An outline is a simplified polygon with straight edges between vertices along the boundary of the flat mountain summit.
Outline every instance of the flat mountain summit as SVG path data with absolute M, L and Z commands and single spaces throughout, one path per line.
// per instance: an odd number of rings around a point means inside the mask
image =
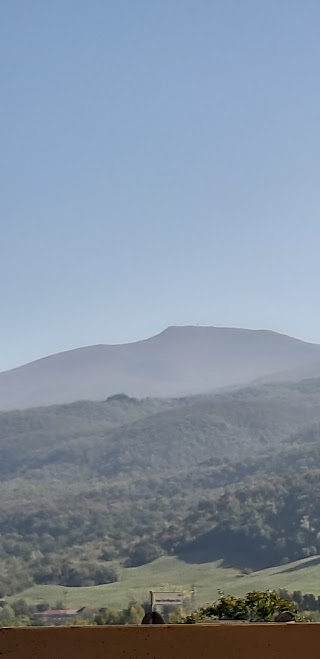
M 0 373 L 0 410 L 12 409 L 71 402 L 82 399 L 101 400 L 120 392 L 135 397 L 175 397 L 214 392 L 221 388 L 246 384 L 260 379 L 275 380 L 293 380 L 305 377 L 315 377 L 320 374 L 320 345 L 312 344 L 281 334 L 266 330 L 254 330 L 231 328 L 186 326 L 182 327 L 170 327 L 154 337 L 133 343 L 114 345 L 97 345 L 79 348 L 49 356 L 11 370 Z

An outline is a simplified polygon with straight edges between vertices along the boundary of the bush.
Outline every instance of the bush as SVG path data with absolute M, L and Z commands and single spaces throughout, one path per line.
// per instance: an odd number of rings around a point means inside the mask
M 226 596 L 222 595 L 219 600 L 212 605 L 201 609 L 185 619 L 184 623 L 190 623 L 208 619 L 233 620 L 256 622 L 271 621 L 275 614 L 285 611 L 295 612 L 294 602 L 283 599 L 276 591 L 257 592 L 253 591 L 248 593 L 244 598 L 237 598 L 230 595 Z

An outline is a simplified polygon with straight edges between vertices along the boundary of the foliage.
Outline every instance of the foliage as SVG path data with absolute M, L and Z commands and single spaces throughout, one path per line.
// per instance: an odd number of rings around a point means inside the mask
M 133 400 L 121 395 L 102 403 L 79 402 L 74 404 L 0 414 L 0 560 L 0 597 L 22 592 L 34 584 L 58 584 L 70 587 L 115 582 L 119 577 L 118 565 L 133 566 L 145 564 L 162 555 L 177 555 L 190 562 L 223 559 L 225 564 L 253 569 L 315 555 L 320 549 L 320 431 L 319 380 L 295 384 L 252 387 L 219 395 L 171 400 Z
M 121 610 L 102 608 L 99 610 L 94 619 L 95 624 L 100 625 L 112 625 L 135 624 L 140 624 L 145 612 L 143 607 L 139 603 L 135 602 L 130 602 L 127 608 L 121 611 Z
M 165 621 L 169 624 L 183 623 L 188 624 L 205 621 L 215 620 L 262 621 L 272 621 L 275 615 L 283 611 L 290 611 L 295 614 L 296 619 L 303 621 L 320 621 L 320 597 L 298 591 L 290 593 L 283 588 L 278 591 L 250 591 L 243 597 L 220 594 L 219 598 L 214 604 L 204 607 L 189 615 L 191 601 L 187 600 L 183 606 L 173 607 L 163 607 L 162 611 Z M 71 622 L 63 622 L 63 624 L 80 625 L 115 625 L 140 624 L 145 612 L 149 606 L 146 602 L 142 604 L 136 600 L 131 600 L 127 606 L 122 609 L 104 607 L 96 610 L 94 618 L 83 618 L 80 610 L 77 618 L 73 618 Z M 20 598 L 14 601 L 10 605 L 5 601 L 0 602 L 0 626 L 14 626 L 34 624 L 33 613 L 51 608 L 49 603 L 43 602 L 43 606 L 28 605 L 26 601 Z M 62 603 L 57 602 L 54 608 L 63 608 Z M 37 620 L 37 625 L 42 623 Z
M 279 593 L 281 597 L 285 598 L 294 603 L 297 609 L 301 611 L 308 612 L 320 612 L 320 596 L 316 596 L 312 593 L 308 593 L 304 594 L 300 591 L 294 591 L 290 593 L 284 589 L 280 589 Z
M 119 572 L 116 566 L 111 563 L 105 563 L 101 561 L 83 561 L 80 563 L 73 561 L 64 561 L 60 563 L 52 563 L 47 566 L 41 560 L 39 571 L 35 573 L 34 577 L 36 583 L 62 583 L 68 587 L 72 587 L 97 585 L 111 583 L 118 581 L 119 577 Z
M 129 555 L 125 565 L 128 567 L 134 567 L 146 564 L 155 560 L 162 554 L 161 549 L 159 545 L 151 544 L 145 542 L 136 543 L 132 548 L 128 548 L 128 553 Z
M 288 610 L 294 612 L 295 610 L 293 602 L 284 599 L 275 591 L 268 591 L 264 592 L 250 592 L 244 597 L 236 597 L 229 595 L 221 595 L 218 601 L 211 605 L 203 608 L 187 617 L 184 622 L 189 624 L 193 622 L 197 622 L 214 618 L 222 620 L 231 620 L 257 622 L 271 621 L 276 613 Z
M 320 552 L 320 470 L 313 470 L 301 476 L 287 473 L 287 476 L 275 477 L 251 481 L 229 493 L 225 493 L 215 500 L 212 510 L 206 517 L 206 522 L 212 529 L 209 533 L 199 534 L 196 540 L 182 544 L 180 551 L 196 551 L 205 546 L 207 552 L 220 552 L 225 558 L 241 565 L 259 568 L 288 562 L 313 556 Z M 235 557 L 234 547 L 237 547 L 237 557 Z

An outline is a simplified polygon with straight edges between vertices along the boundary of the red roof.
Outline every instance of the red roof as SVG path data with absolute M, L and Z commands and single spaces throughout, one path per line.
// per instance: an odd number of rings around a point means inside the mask
M 57 617 L 61 617 L 74 616 L 78 614 L 78 610 L 66 609 L 68 610 L 62 609 L 55 609 L 57 610 L 51 609 L 53 610 L 47 610 L 42 612 L 38 612 L 33 615 L 35 615 L 41 617 L 52 617 L 56 616 Z

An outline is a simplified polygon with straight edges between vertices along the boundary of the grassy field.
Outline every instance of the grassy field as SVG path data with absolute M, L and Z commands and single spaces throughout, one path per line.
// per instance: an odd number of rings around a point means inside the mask
M 34 586 L 11 599 L 23 598 L 29 603 L 37 604 L 45 600 L 54 606 L 57 600 L 62 600 L 66 599 L 68 608 L 78 608 L 85 606 L 96 608 L 102 607 L 119 608 L 124 608 L 130 600 L 146 601 L 150 590 L 182 589 L 189 595 L 193 584 L 196 589 L 195 606 L 214 601 L 217 597 L 219 590 L 238 595 L 244 594 L 250 590 L 261 589 L 285 588 L 290 591 L 299 590 L 305 593 L 320 594 L 320 555 L 311 558 L 245 575 L 233 568 L 222 568 L 220 562 L 193 564 L 186 563 L 173 557 L 163 557 L 150 564 L 136 568 L 127 568 L 122 570 L 120 581 L 114 584 L 90 587 L 66 588 L 59 586 Z

